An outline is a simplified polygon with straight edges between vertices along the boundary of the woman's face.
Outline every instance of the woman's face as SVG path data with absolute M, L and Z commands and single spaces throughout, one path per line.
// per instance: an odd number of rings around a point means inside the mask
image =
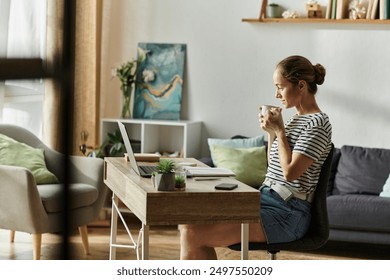
M 298 86 L 293 84 L 285 79 L 281 74 L 279 69 L 277 68 L 274 73 L 273 76 L 274 83 L 276 87 L 276 92 L 275 97 L 280 100 L 283 105 L 286 109 L 289 108 L 295 107 L 300 104 L 301 96 Z

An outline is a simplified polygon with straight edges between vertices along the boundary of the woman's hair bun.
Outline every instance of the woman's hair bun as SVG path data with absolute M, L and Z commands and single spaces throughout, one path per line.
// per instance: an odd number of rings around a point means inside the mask
M 320 64 L 317 64 L 313 66 L 315 73 L 315 83 L 319 85 L 322 85 L 324 83 L 326 72 L 325 68 Z

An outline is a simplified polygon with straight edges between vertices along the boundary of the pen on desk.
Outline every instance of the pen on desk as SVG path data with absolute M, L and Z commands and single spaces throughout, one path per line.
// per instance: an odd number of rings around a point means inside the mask
M 221 178 L 215 177 L 195 177 L 194 180 L 197 181 L 203 181 L 214 180 L 218 180 Z

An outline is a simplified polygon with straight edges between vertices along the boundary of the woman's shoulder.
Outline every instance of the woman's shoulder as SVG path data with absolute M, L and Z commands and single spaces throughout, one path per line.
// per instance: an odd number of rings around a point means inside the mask
M 330 125 L 330 123 L 329 116 L 324 112 L 317 112 L 319 113 L 315 113 L 307 115 L 307 121 L 312 125 L 321 126 L 325 126 Z
M 331 123 L 327 114 L 323 112 L 317 112 L 315 113 L 308 114 L 302 115 L 294 115 L 290 121 L 294 121 L 295 119 L 296 123 L 297 123 L 301 125 L 318 125 L 323 126 L 328 123 Z

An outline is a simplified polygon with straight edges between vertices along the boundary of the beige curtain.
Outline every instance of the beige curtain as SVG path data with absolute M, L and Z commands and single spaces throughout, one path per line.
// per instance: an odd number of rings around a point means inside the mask
M 63 143 L 63 138 L 60 119 L 62 106 L 61 105 L 62 93 L 60 80 L 54 78 L 45 80 L 45 95 L 43 105 L 43 139 L 46 144 L 56 150 L 60 151 Z M 45 63 L 49 73 L 57 73 L 61 68 L 62 64 L 63 42 L 64 30 L 63 26 L 64 20 L 64 0 L 56 0 L 54 1 L 48 1 L 47 15 L 47 41 L 46 58 Z
M 75 1 L 76 6 L 74 60 L 74 86 L 73 84 L 74 95 L 72 111 L 67 113 L 68 120 L 73 120 L 72 129 L 73 127 L 72 140 L 73 138 L 72 154 L 81 154 L 80 147 L 81 143 L 93 148 L 97 147 L 99 143 L 100 97 L 100 57 L 102 0 L 84 0 L 82 1 Z M 46 143 L 50 146 L 57 150 L 61 149 L 63 141 L 63 129 L 61 126 L 61 119 L 63 107 L 63 95 L 59 81 L 53 79 L 46 81 L 46 89 L 44 103 L 44 123 L 43 136 Z M 58 69 L 61 65 L 61 60 L 63 36 L 63 0 L 48 1 L 47 56 L 47 65 L 49 69 Z M 84 142 L 81 137 L 82 132 L 89 137 Z
M 74 131 L 74 142 L 73 154 L 80 154 L 79 148 L 81 144 L 85 144 L 91 148 L 97 147 L 99 143 L 100 119 L 100 67 L 102 12 L 102 0 L 84 0 L 82 1 L 76 1 L 76 31 L 75 54 L 75 86 L 74 109 L 74 121 L 73 125 Z M 88 136 L 85 143 L 81 137 L 82 132 Z

